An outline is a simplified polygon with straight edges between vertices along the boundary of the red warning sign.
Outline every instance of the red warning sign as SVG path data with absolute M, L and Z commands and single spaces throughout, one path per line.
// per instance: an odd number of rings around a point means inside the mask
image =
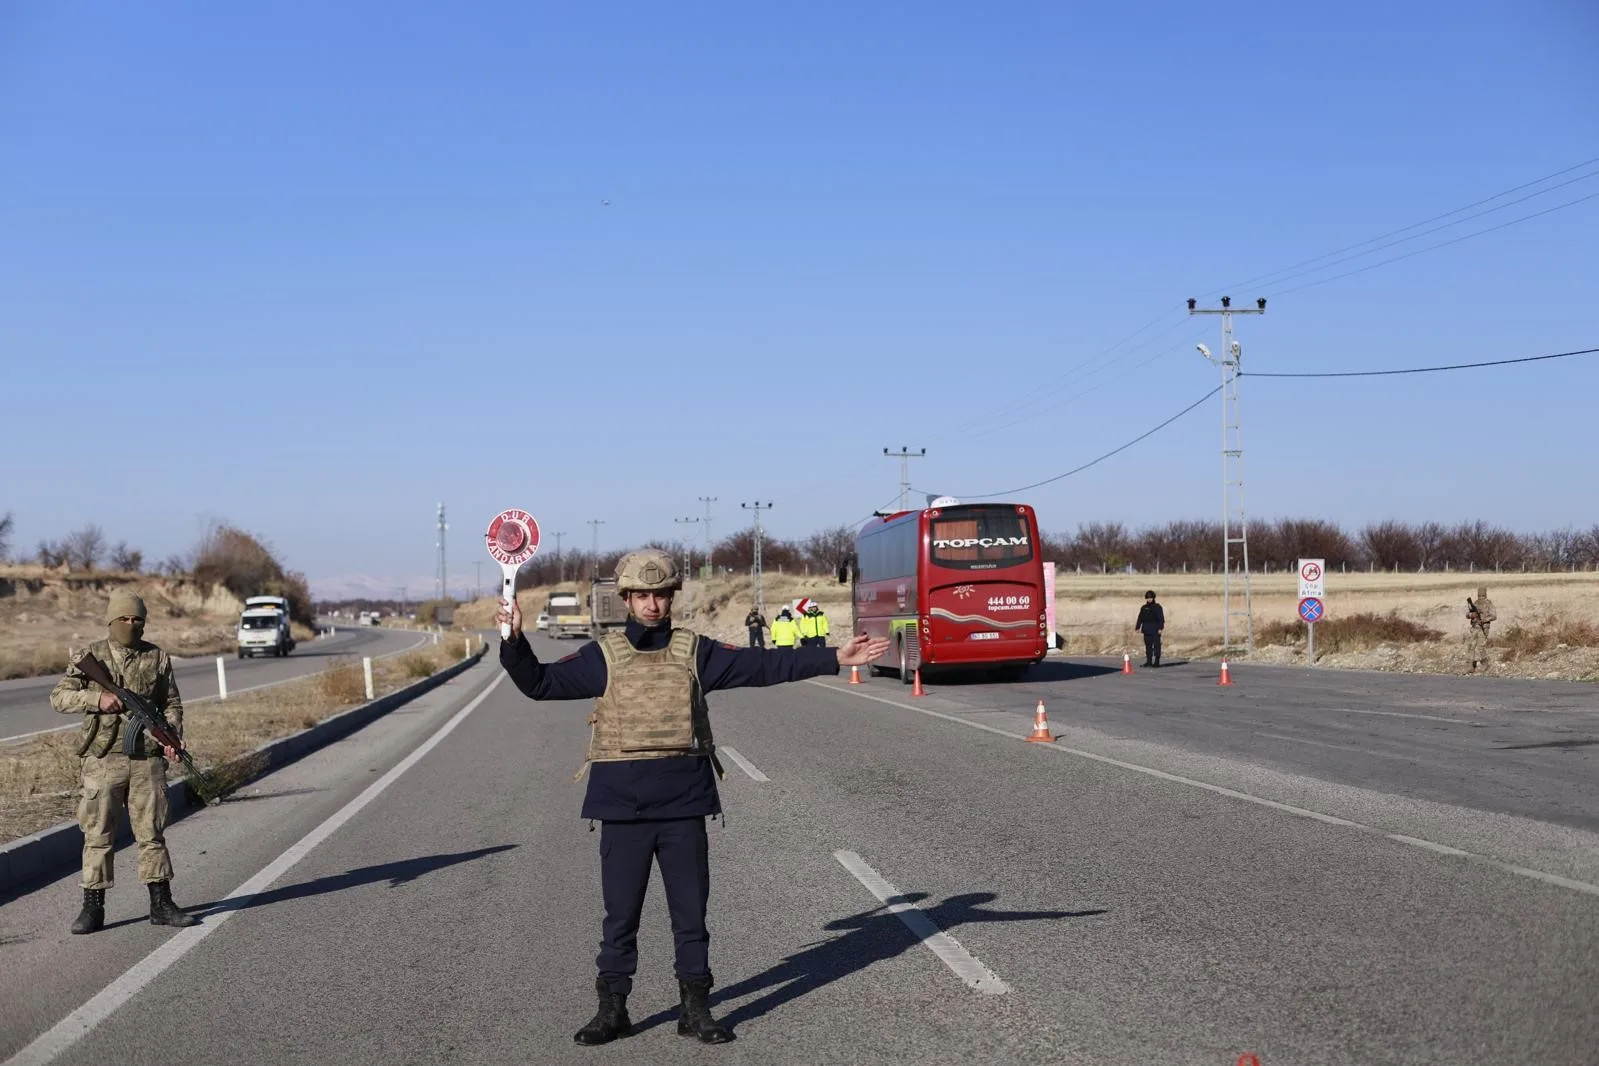
M 490 524 L 486 533 L 487 552 L 503 566 L 519 566 L 533 556 L 539 547 L 540 535 L 538 523 L 531 514 L 519 509 L 509 509 L 499 514 Z

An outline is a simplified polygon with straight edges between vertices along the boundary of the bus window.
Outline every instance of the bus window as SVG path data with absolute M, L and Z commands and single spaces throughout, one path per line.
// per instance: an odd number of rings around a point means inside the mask
M 1026 514 L 1018 513 L 1013 506 L 964 508 L 933 519 L 930 525 L 931 563 L 942 568 L 972 570 L 1008 567 L 1031 561 L 1033 552 Z

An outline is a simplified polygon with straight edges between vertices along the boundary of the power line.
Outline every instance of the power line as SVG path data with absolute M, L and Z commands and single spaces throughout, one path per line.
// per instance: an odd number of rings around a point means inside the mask
M 1536 356 L 1478 362 L 1414 368 L 1361 371 L 1305 372 L 1247 372 L 1247 376 L 1267 378 L 1334 378 L 1391 376 L 1440 372 L 1529 363 L 1560 359 L 1577 356 L 1599 353 L 1599 348 L 1586 349 Z
M 1599 197 L 1599 191 L 1579 198 L 1527 215 L 1444 241 L 1325 278 L 1303 284 L 1289 289 L 1276 291 L 1271 295 L 1278 297 L 1352 276 L 1386 265 L 1449 246 L 1556 212 Z
M 1221 386 L 1217 386 L 1186 407 L 1149 430 L 1088 462 L 1058 475 L 1030 484 L 998 492 L 983 494 L 961 494 L 960 499 L 987 499 L 1015 494 L 1053 483 L 1091 468 L 1155 434 L 1197 408 L 1221 391 Z
M 1372 245 L 1473 209 L 1510 195 L 1584 168 L 1599 162 L 1598 156 L 1510 188 L 1452 210 L 1373 237 L 1222 288 L 1208 295 L 1214 295 L 1224 291 L 1256 285 L 1268 281 L 1281 281 L 1283 274 Z M 1530 195 L 1535 197 L 1572 183 L 1569 181 Z M 1572 180 L 1577 181 L 1599 175 L 1599 170 Z M 1513 202 L 1518 203 L 1532 197 L 1525 197 Z

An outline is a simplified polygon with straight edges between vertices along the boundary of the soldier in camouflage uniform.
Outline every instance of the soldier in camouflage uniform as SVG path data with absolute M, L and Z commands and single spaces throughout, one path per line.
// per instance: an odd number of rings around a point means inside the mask
M 596 699 L 586 769 L 592 768 L 581 816 L 601 821 L 601 877 L 605 913 L 597 976 L 598 1014 L 573 1036 L 579 1045 L 605 1044 L 632 1031 L 626 1005 L 637 963 L 637 933 L 652 864 L 659 865 L 673 929 L 681 1001 L 678 1032 L 706 1043 L 724 1043 L 734 1036 L 709 1013 L 710 972 L 706 918 L 710 883 L 705 818 L 721 813 L 713 767 L 718 771 L 705 693 L 726 688 L 769 685 L 839 672 L 840 665 L 864 665 L 884 655 L 888 641 L 856 637 L 840 648 L 811 648 L 780 652 L 759 648 L 735 648 L 671 626 L 670 607 L 682 578 L 670 554 L 651 549 L 625 555 L 617 567 L 616 587 L 630 611 L 625 632 L 611 632 L 552 665 L 539 662 L 521 631 L 522 617 L 514 602 L 502 606 L 496 621 L 512 629 L 500 652 L 501 664 L 524 695 L 536 700 Z
M 173 872 L 163 833 L 167 821 L 166 766 L 177 752 L 155 750 L 147 735 L 141 735 L 132 755 L 124 754 L 122 705 L 118 698 L 87 679 L 72 665 L 51 693 L 51 707 L 59 713 L 83 715 L 84 725 L 78 754 L 81 758 L 82 794 L 77 815 L 83 834 L 83 908 L 71 927 L 72 934 L 88 934 L 103 928 L 105 892 L 114 882 L 113 856 L 116 828 L 124 807 L 139 849 L 139 876 L 149 887 L 151 924 L 183 927 L 198 923 L 174 904 L 169 887 Z M 168 654 L 142 638 L 147 612 L 144 602 L 134 594 L 120 590 L 111 597 L 107 611 L 109 638 L 93 642 L 85 651 L 103 663 L 116 683 L 160 709 L 181 736 L 183 708 Z
M 1468 622 L 1467 645 L 1467 656 L 1471 663 L 1469 673 L 1477 673 L 1480 666 L 1485 673 L 1490 667 L 1488 643 L 1490 626 L 1496 619 L 1496 612 L 1487 595 L 1487 587 L 1478 587 L 1476 600 L 1468 602 L 1467 618 Z

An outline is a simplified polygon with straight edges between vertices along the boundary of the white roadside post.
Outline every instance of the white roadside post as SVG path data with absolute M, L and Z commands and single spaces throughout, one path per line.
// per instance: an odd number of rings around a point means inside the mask
M 372 661 L 370 657 L 363 657 L 363 674 L 364 678 L 366 699 L 369 701 L 375 698 L 372 665 Z
M 516 575 L 520 567 L 533 557 L 539 547 L 540 535 L 538 523 L 530 513 L 516 509 L 507 509 L 494 518 L 486 531 L 486 548 L 502 569 L 502 600 L 507 608 L 515 603 Z M 500 626 L 500 636 L 506 641 L 511 635 L 509 622 Z
M 1300 559 L 1298 563 L 1299 583 L 1299 596 L 1298 615 L 1307 625 L 1307 661 L 1310 666 L 1315 666 L 1314 643 L 1315 624 L 1322 619 L 1325 613 L 1325 559 Z
M 469 658 L 471 654 L 471 638 L 469 636 L 464 639 L 464 645 L 463 658 Z
M 219 699 L 223 700 L 227 699 L 228 693 L 225 672 L 225 658 L 222 656 L 216 656 L 216 663 L 219 692 Z

